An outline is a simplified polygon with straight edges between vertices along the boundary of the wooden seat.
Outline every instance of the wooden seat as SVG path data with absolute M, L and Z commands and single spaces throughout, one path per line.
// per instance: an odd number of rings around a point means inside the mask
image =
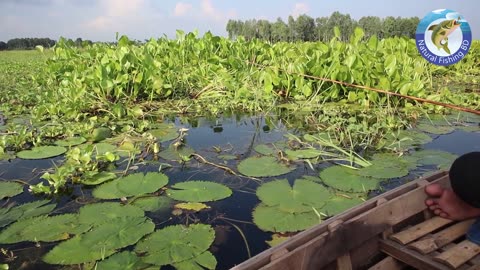
M 456 222 L 438 217 L 433 217 L 413 226 L 391 235 L 386 239 L 380 240 L 380 249 L 385 253 L 406 264 L 419 269 L 480 269 L 480 246 L 477 245 L 465 239 L 465 233 L 475 220 L 469 220 L 460 222 Z

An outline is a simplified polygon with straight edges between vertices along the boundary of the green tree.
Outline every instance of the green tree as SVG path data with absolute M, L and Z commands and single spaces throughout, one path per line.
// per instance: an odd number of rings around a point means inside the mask
M 276 22 L 272 24 L 271 30 L 272 40 L 274 42 L 287 41 L 288 39 L 289 34 L 289 30 L 288 26 L 281 18 L 277 18 L 277 20 Z
M 315 38 L 315 23 L 314 19 L 305 14 L 300 16 L 295 20 L 294 27 L 297 38 L 302 41 L 313 41 Z

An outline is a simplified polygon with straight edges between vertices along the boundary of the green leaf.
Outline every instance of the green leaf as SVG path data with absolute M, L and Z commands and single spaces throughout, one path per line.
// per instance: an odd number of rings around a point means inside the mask
M 160 266 L 167 265 L 171 265 L 193 259 L 201 265 L 205 264 L 210 267 L 211 258 L 204 258 L 200 256 L 206 252 L 212 243 L 215 237 L 215 232 L 209 225 L 199 224 L 195 224 L 188 227 L 181 225 L 170 226 L 160 230 L 156 231 L 138 243 L 135 249 L 136 253 L 144 254 L 143 259 L 144 262 Z
M 143 262 L 140 257 L 139 257 L 133 252 L 128 251 L 124 251 L 113 255 L 109 257 L 105 260 L 98 262 L 98 263 L 95 269 L 98 270 L 118 270 L 120 269 L 125 270 L 129 270 L 146 269 L 149 265 Z
M 374 178 L 366 177 L 362 176 L 358 174 L 357 170 L 352 169 L 339 165 L 335 165 L 337 166 L 332 166 L 325 169 L 320 172 L 320 177 L 324 182 L 326 184 L 331 187 L 342 191 L 351 192 L 366 192 L 370 190 L 374 190 L 378 188 L 379 180 Z
M 260 154 L 268 156 L 275 155 L 277 151 L 271 146 L 269 145 L 263 144 L 259 144 L 261 145 L 256 145 L 254 148 L 254 150 Z
M 288 155 L 289 159 L 295 160 L 302 159 L 310 159 L 318 157 L 323 153 L 322 151 L 315 149 L 311 148 L 313 149 L 290 150 L 285 150 L 285 153 Z
M 76 146 L 85 143 L 87 140 L 85 138 L 81 137 L 72 137 L 63 140 L 59 140 L 55 141 L 55 143 L 57 146 L 68 147 Z
M 56 206 L 56 204 L 46 204 L 50 202 L 49 200 L 39 200 L 41 201 L 36 201 L 9 208 L 0 208 L 0 228 L 8 225 L 17 220 L 25 219 L 42 215 L 50 213 Z
M 40 146 L 38 147 L 34 147 L 30 150 L 25 150 L 17 153 L 17 157 L 24 159 L 43 159 L 55 157 L 64 154 L 67 150 L 66 148 L 59 146 Z
M 0 199 L 2 199 L 8 197 L 13 197 L 23 192 L 23 185 L 19 183 L 10 181 L 0 181 Z
M 273 234 L 271 238 L 272 239 L 265 242 L 271 247 L 274 247 L 281 244 L 282 243 L 289 239 L 290 239 L 290 237 L 281 235 L 282 234 Z
M 161 142 L 165 142 L 170 141 L 176 139 L 179 135 L 174 125 L 165 124 L 160 128 L 157 129 L 146 131 L 151 134 L 155 137 Z
M 170 209 L 173 203 L 172 199 L 168 197 L 164 196 L 153 196 L 149 197 L 146 197 L 137 199 L 131 204 L 133 205 L 140 208 L 145 211 L 153 212 L 166 211 Z
M 91 141 L 96 142 L 94 143 L 102 141 L 112 136 L 112 130 L 108 128 L 104 127 L 98 127 L 100 128 L 95 128 L 92 132 L 90 136 Z
M 208 251 L 207 251 L 194 258 L 181 262 L 173 264 L 174 267 L 178 270 L 201 270 L 208 269 L 212 270 L 216 269 L 217 262 L 215 256 L 214 258 L 213 254 Z
M 182 156 L 186 156 L 188 157 L 195 153 L 195 151 L 189 147 L 186 146 L 180 147 L 176 149 L 172 146 L 171 146 L 165 150 L 160 152 L 158 155 L 162 158 L 166 160 L 177 161 L 182 160 Z
M 116 174 L 111 172 L 99 172 L 85 179 L 81 180 L 81 183 L 85 185 L 98 185 L 100 184 L 114 179 L 117 178 Z
M 428 143 L 432 141 L 431 137 L 424 133 L 412 130 L 401 130 L 400 132 L 388 134 L 385 138 L 380 141 L 380 146 L 385 146 L 392 149 L 405 150 L 411 148 L 414 146 L 420 145 Z
M 331 193 L 323 186 L 319 184 L 306 180 L 296 180 L 293 187 L 291 187 L 287 180 L 276 180 L 262 185 L 257 189 L 256 193 L 260 200 L 267 206 L 275 206 L 284 211 L 290 213 L 299 213 L 312 211 L 312 207 L 319 208 L 323 207 L 326 201 L 331 197 Z
M 143 217 L 125 217 L 116 219 L 98 226 L 84 234 L 78 235 L 71 239 L 61 243 L 56 246 L 42 258 L 44 261 L 51 264 L 59 264 L 63 265 L 74 264 L 79 264 L 103 259 L 114 253 L 119 249 L 129 246 L 138 242 L 144 236 L 154 231 L 155 226 L 153 222 Z
M 321 222 L 320 218 L 316 214 L 313 210 L 308 212 L 296 213 L 290 213 L 283 211 L 278 207 L 272 207 L 261 204 L 255 208 L 253 212 L 253 221 L 258 227 L 264 231 L 278 232 L 282 233 L 287 232 L 295 232 L 304 230 L 309 228 Z
M 438 168 L 443 169 L 448 169 L 458 156 L 447 152 L 436 150 L 421 150 L 423 151 L 418 151 L 413 153 L 411 156 L 418 159 L 418 163 L 421 165 L 436 165 Z
M 336 195 L 330 198 L 330 200 L 326 202 L 326 204 L 321 210 L 321 211 L 329 216 L 333 216 L 341 213 L 347 210 L 364 202 L 357 194 L 351 194 L 347 195 Z M 366 194 L 363 196 L 366 197 Z
M 158 190 L 164 186 L 168 183 L 168 177 L 162 173 L 154 172 L 149 172 L 146 174 L 140 173 L 136 173 L 123 177 L 117 179 L 106 183 L 101 185 L 94 189 L 92 193 L 94 197 L 101 199 L 115 199 L 140 195 L 154 192 Z
M 407 162 L 407 160 L 397 156 L 393 154 L 375 154 L 370 166 L 359 169 L 357 173 L 362 176 L 383 179 L 388 179 L 402 177 L 408 175 L 410 169 L 414 169 L 416 168 L 415 164 Z
M 85 224 L 94 226 L 98 226 L 103 224 L 108 223 L 119 218 L 134 217 L 144 217 L 144 211 L 136 206 L 130 205 L 123 205 L 119 203 L 111 202 L 105 202 L 103 203 L 99 203 L 89 204 L 84 206 L 79 210 L 79 214 L 78 219 L 81 224 Z
M 198 212 L 205 209 L 209 209 L 210 207 L 203 203 L 194 203 L 188 202 L 190 203 L 179 203 L 174 206 L 176 209 L 180 209 L 189 211 Z
M 439 125 L 433 126 L 435 125 L 420 123 L 422 124 L 417 125 L 416 128 L 424 132 L 430 133 L 432 134 L 443 135 L 451 133 L 455 130 L 453 127 L 449 126 L 437 126 Z
M 187 182 L 178 183 L 172 186 L 171 189 L 167 190 L 167 195 L 172 198 L 179 201 L 196 202 L 206 202 L 220 200 L 229 197 L 232 193 L 231 189 L 223 185 L 216 183 L 212 182 L 200 181 L 191 181 Z
M 40 216 L 27 219 L 24 219 L 14 223 L 0 233 L 0 243 L 8 244 L 26 241 L 35 242 L 39 241 L 42 242 L 53 242 L 70 238 L 70 234 L 79 234 L 88 230 L 90 226 L 78 223 L 78 217 L 74 214 L 63 214 L 65 215 L 49 216 Z
M 292 166 L 288 166 L 278 162 L 275 157 L 252 157 L 245 159 L 238 164 L 238 170 L 241 174 L 252 177 L 262 177 L 277 176 L 289 173 L 296 168 Z

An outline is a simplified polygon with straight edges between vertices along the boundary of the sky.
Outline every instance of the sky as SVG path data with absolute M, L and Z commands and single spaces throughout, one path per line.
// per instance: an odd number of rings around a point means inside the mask
M 157 38 L 163 36 L 174 37 L 177 28 L 187 32 L 198 30 L 201 34 L 208 30 L 217 35 L 226 35 L 225 27 L 228 19 L 262 19 L 275 20 L 280 17 L 286 20 L 289 15 L 297 16 L 301 14 L 306 14 L 312 17 L 328 16 L 335 11 L 350 14 L 356 21 L 363 16 L 377 16 L 381 17 L 392 16 L 408 17 L 417 16 L 422 18 L 431 11 L 443 8 L 455 10 L 462 14 L 470 24 L 474 39 L 480 39 L 480 0 L 474 0 L 334 0 L 246 0 L 240 1 L 224 0 L 68 0 L 0 0 L 0 41 L 5 41 L 17 37 L 48 37 L 56 40 L 61 36 L 74 39 L 78 37 L 95 41 L 115 41 L 115 33 L 125 34 L 132 39 L 144 40 L 152 37 Z

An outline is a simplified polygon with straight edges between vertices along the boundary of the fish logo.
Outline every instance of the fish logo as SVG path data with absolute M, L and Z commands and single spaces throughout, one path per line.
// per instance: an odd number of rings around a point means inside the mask
M 463 59 L 470 49 L 472 41 L 472 35 L 470 27 L 465 18 L 459 13 L 453 10 L 447 9 L 437 9 L 426 15 L 420 22 L 415 35 L 417 48 L 422 57 L 431 63 L 437 65 L 446 66 L 454 64 Z
M 451 54 L 451 52 L 448 46 L 448 37 L 450 34 L 456 30 L 461 26 L 460 17 L 457 18 L 459 19 L 450 20 L 446 20 L 438 24 L 431 25 L 428 29 L 428 31 L 433 31 L 432 36 L 432 41 L 435 46 L 440 50 L 442 49 L 449 54 Z

